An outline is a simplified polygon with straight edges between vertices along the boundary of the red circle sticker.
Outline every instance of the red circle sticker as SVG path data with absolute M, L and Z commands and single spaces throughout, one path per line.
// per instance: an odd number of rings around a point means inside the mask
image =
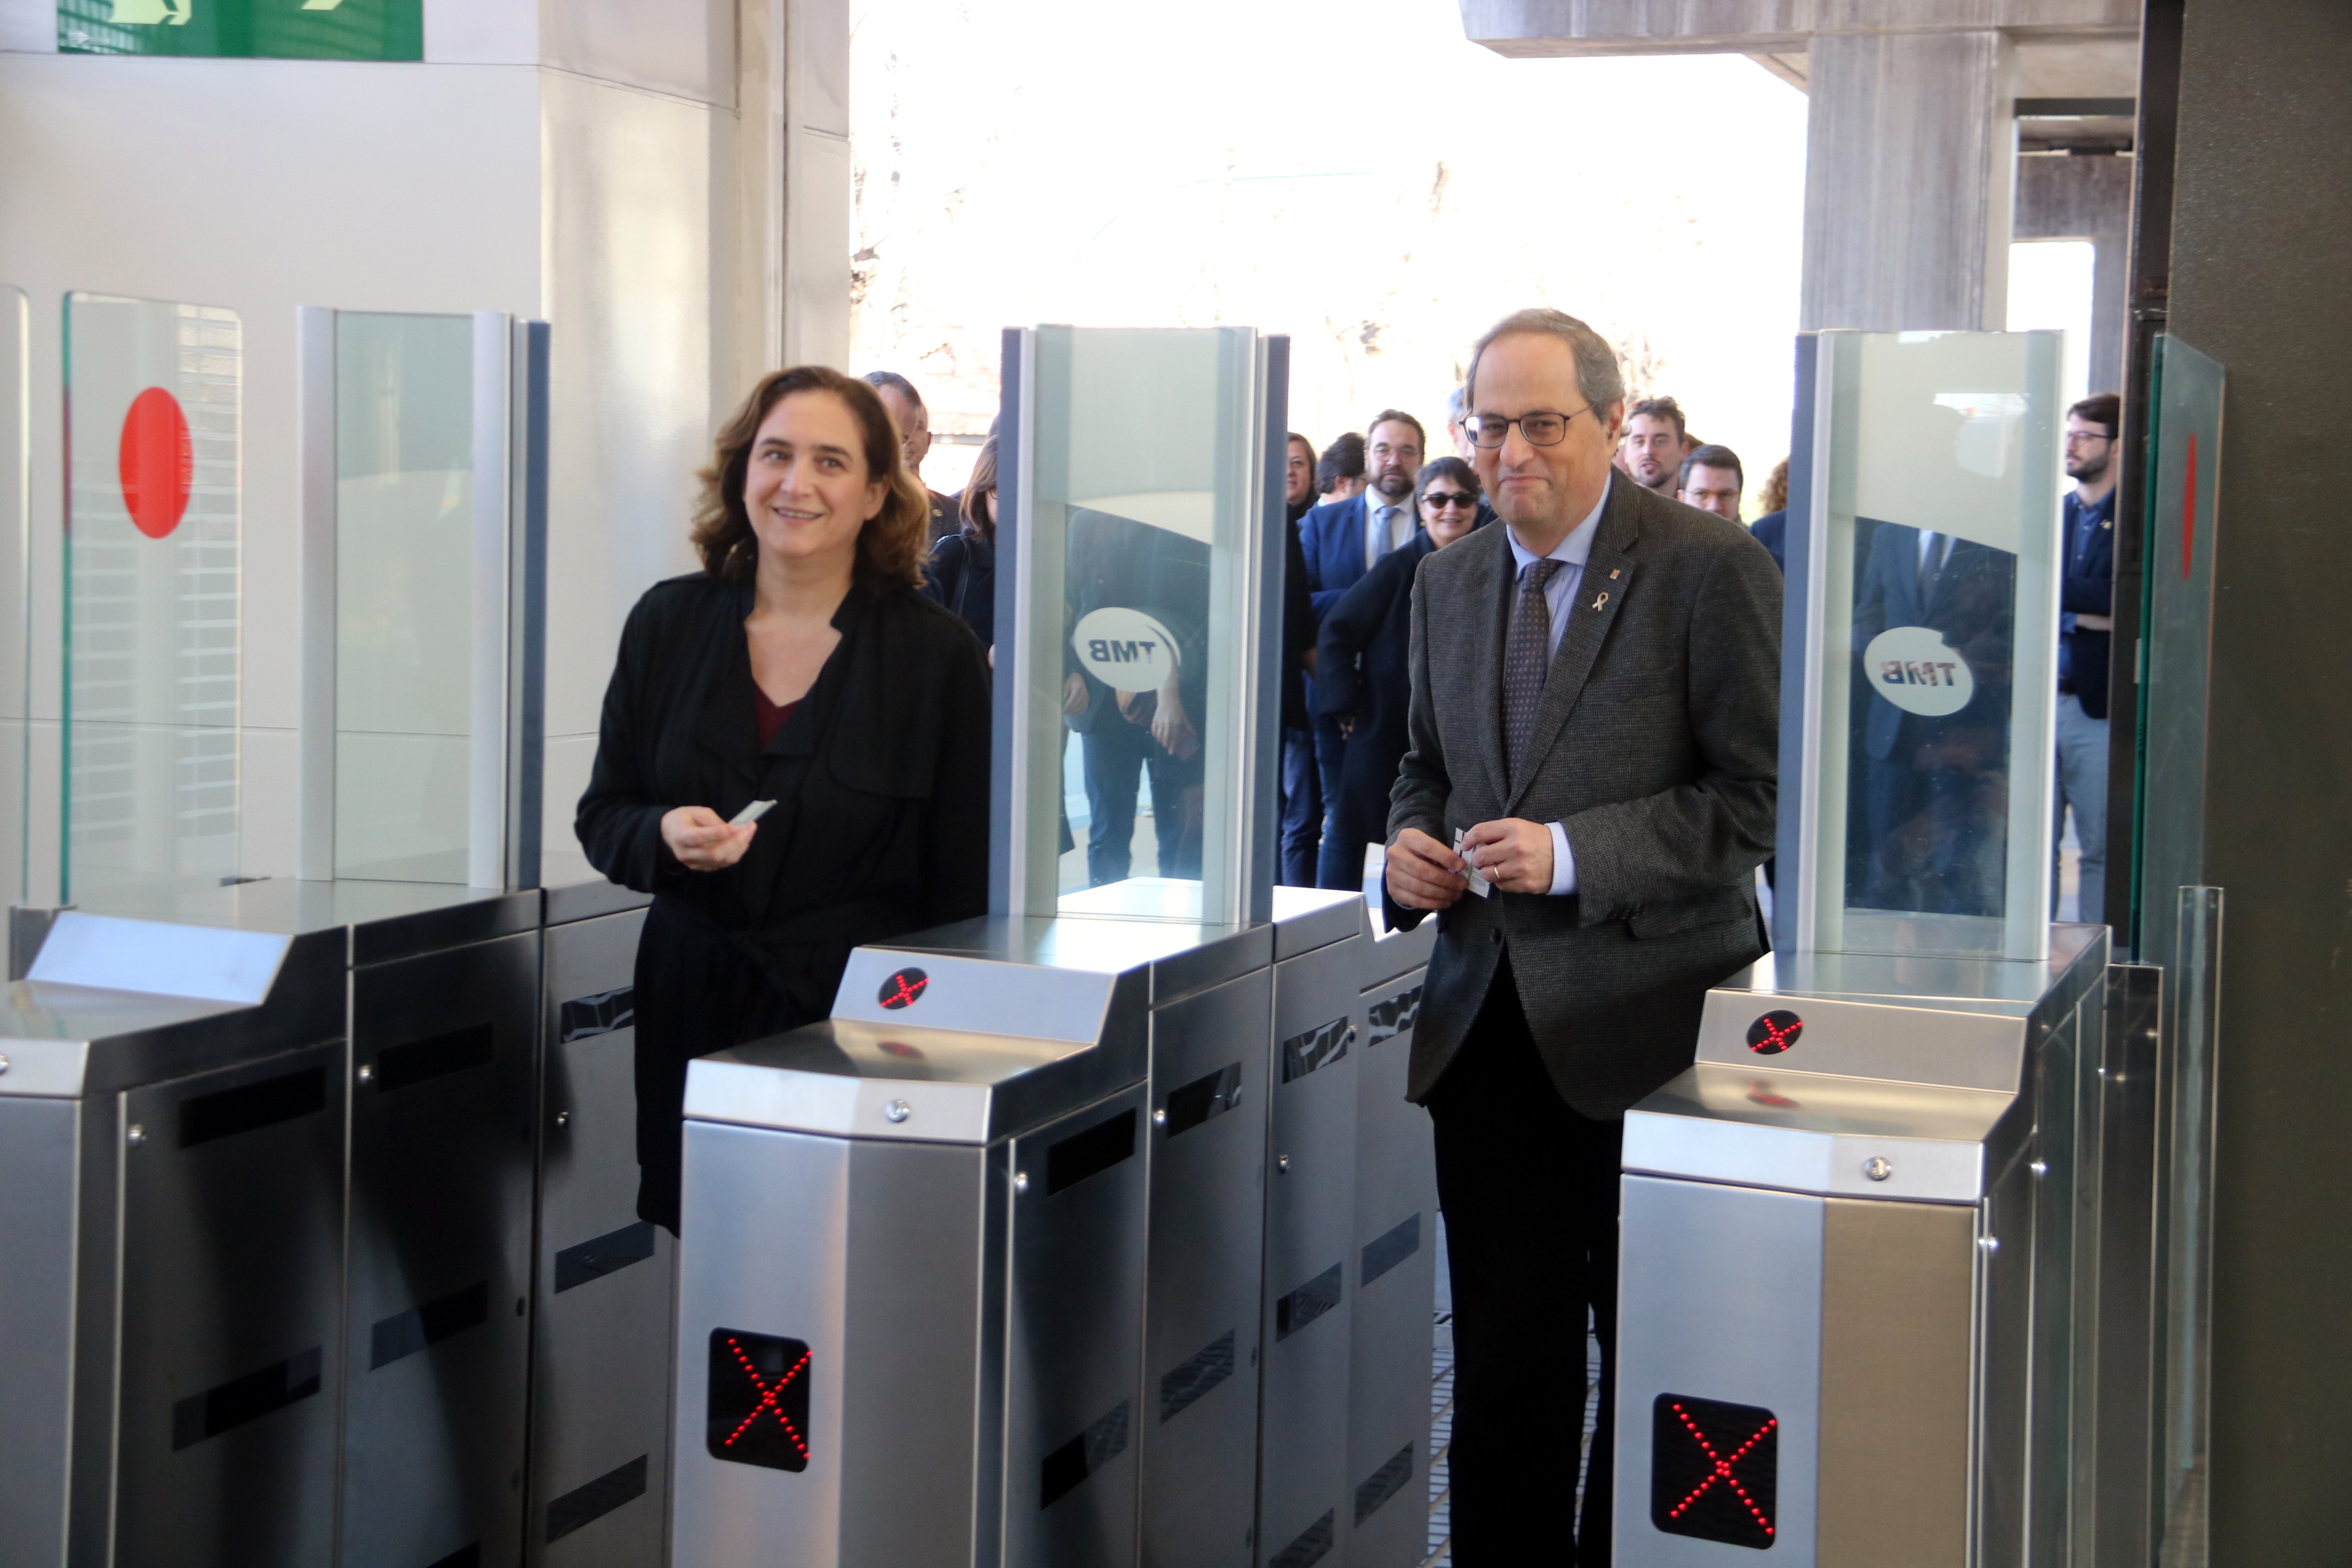
M 193 449 L 189 427 L 181 405 L 171 393 L 160 387 L 148 387 L 132 401 L 124 420 L 119 444 L 119 475 L 124 503 L 134 526 L 148 538 L 162 539 L 173 532 L 184 516 L 193 480 Z

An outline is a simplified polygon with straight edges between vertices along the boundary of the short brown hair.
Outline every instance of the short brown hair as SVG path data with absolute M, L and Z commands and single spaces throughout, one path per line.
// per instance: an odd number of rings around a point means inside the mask
M 1417 438 L 1425 451 L 1427 444 L 1426 432 L 1419 420 L 1408 413 L 1393 408 L 1381 410 L 1368 425 L 1365 433 L 1367 441 L 1381 423 L 1394 422 L 1405 424 L 1414 429 Z
M 2111 391 L 2094 394 L 2072 405 L 2067 411 L 2069 416 L 2077 417 L 2104 427 L 2110 441 L 2118 434 L 2120 418 L 2120 397 Z
M 1641 399 L 1634 403 L 1626 412 L 1624 421 L 1628 427 L 1633 418 L 1646 416 L 1669 420 L 1675 428 L 1678 441 L 1685 439 L 1687 435 L 1685 416 L 1674 396 L 1668 395 Z
M 712 465 L 699 472 L 700 486 L 690 538 L 709 576 L 732 583 L 751 580 L 757 567 L 757 540 L 743 501 L 750 456 L 761 425 L 776 405 L 795 393 L 827 392 L 841 399 L 860 428 L 868 480 L 882 479 L 886 490 L 880 512 L 863 524 L 856 541 L 856 580 L 867 588 L 919 587 L 929 525 L 929 497 L 904 465 L 898 430 L 871 385 L 824 366 L 805 365 L 767 374 L 716 433 Z

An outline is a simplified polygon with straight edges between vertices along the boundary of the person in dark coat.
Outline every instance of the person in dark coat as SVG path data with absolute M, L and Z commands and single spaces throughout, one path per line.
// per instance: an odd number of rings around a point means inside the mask
M 1323 620 L 1318 642 L 1316 695 L 1319 711 L 1337 721 L 1343 736 L 1339 796 L 1318 862 L 1318 884 L 1325 889 L 1353 889 L 1361 887 L 1366 847 L 1385 839 L 1391 790 L 1408 742 L 1407 710 L 1410 696 L 1410 616 L 1412 587 L 1423 558 L 1471 532 L 1484 507 L 1478 480 L 1469 463 L 1449 456 L 1423 466 L 1414 483 L 1416 533 L 1407 543 L 1386 555 L 1345 593 Z
M 961 515 L 961 531 L 935 541 L 925 571 L 925 589 L 932 598 L 954 612 L 971 627 L 993 663 L 994 562 L 997 529 L 997 440 L 992 435 L 982 446 L 959 502 Z
M 871 387 L 824 367 L 802 367 L 767 375 L 719 432 L 692 531 L 704 570 L 650 588 L 629 615 L 603 708 L 598 752 L 574 825 L 590 860 L 613 881 L 653 895 L 637 952 L 635 995 L 640 1216 L 678 1228 L 683 1087 L 691 1057 L 827 1017 L 851 948 L 986 911 L 989 831 L 988 675 L 971 630 L 919 590 L 929 504 L 901 459 L 897 432 Z M 774 803 L 755 823 L 734 820 L 756 801 Z

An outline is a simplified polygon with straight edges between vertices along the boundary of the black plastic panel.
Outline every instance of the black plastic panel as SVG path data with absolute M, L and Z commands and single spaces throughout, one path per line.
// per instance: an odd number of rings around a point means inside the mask
M 1330 1268 L 1279 1300 L 1276 1304 L 1276 1341 L 1286 1339 L 1339 1305 L 1343 1289 L 1343 1265 L 1334 1263 Z
M 490 1065 L 495 1057 L 496 1032 L 493 1025 L 486 1022 L 380 1050 L 373 1067 L 373 1088 L 380 1093 L 391 1093 L 452 1074 Z
M 1163 1424 L 1232 1376 L 1236 1368 L 1236 1333 L 1229 1331 L 1160 1379 L 1160 1418 Z
M 1654 1402 L 1651 1515 L 1654 1527 L 1662 1532 L 1759 1550 L 1770 1548 L 1776 1532 L 1778 1422 L 1769 1409 L 1665 1393 Z
M 1046 1157 L 1046 1194 L 1060 1193 L 1130 1158 L 1135 1152 L 1137 1114 L 1131 1108 L 1050 1144 Z
M 719 1327 L 709 1333 L 706 1447 L 713 1458 L 794 1472 L 807 1468 L 813 1438 L 810 1419 L 811 1349 L 804 1341 Z
M 1417 1252 L 1421 1243 L 1421 1215 L 1417 1213 L 1365 1246 L 1362 1250 L 1359 1288 L 1365 1287 Z
M 1047 1509 L 1125 1450 L 1129 1438 L 1129 1404 L 1125 1401 L 1090 1425 L 1086 1431 L 1046 1455 L 1041 1466 L 1040 1509 Z
M 192 1098 L 180 1104 L 179 1147 L 185 1149 L 324 1110 L 326 1103 L 325 1068 L 315 1067 Z
M 321 1386 L 322 1347 L 312 1347 L 289 1359 L 175 1402 L 173 1408 L 173 1447 L 181 1450 L 320 1393 Z
M 1360 1527 L 1385 1503 L 1403 1490 L 1413 1477 L 1413 1446 L 1408 1443 L 1356 1489 L 1355 1521 Z
M 488 1321 L 488 1282 L 481 1281 L 376 1322 L 372 1328 L 371 1371 L 381 1368 Z
M 656 1246 L 656 1226 L 649 1222 L 639 1221 L 557 1252 L 554 1261 L 554 1293 L 561 1293 L 653 1257 Z
M 548 1507 L 544 1538 L 549 1543 L 574 1532 L 646 1492 L 649 1456 L 641 1455 L 609 1472 L 552 1500 Z

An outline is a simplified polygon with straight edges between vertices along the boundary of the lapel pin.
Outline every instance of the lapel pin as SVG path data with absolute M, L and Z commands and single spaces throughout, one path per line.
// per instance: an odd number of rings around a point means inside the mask
M 1597 611 L 1604 607 L 1610 596 L 1607 592 L 1603 591 L 1599 594 L 1594 602 L 1592 608 Z
M 1620 574 L 1620 569 L 1612 569 L 1610 575 L 1610 580 L 1616 580 Z

